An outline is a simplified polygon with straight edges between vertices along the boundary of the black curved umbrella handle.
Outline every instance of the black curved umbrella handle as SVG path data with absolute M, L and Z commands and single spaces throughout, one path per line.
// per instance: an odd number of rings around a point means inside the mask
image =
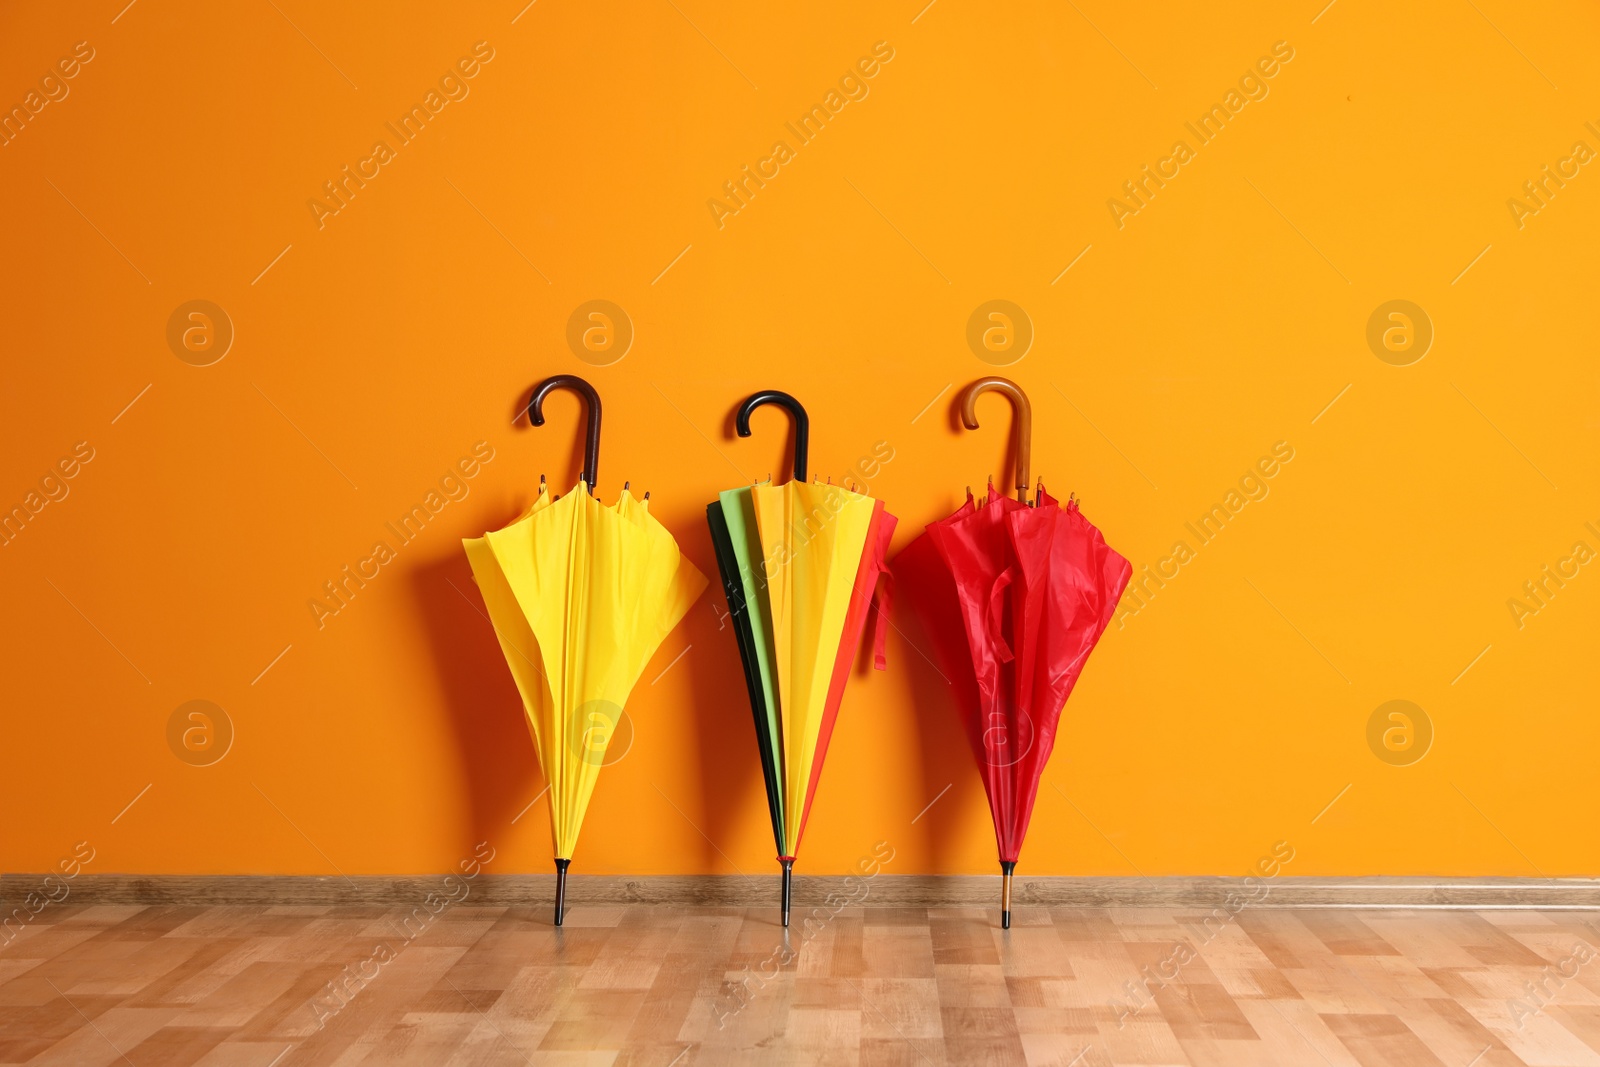
M 590 493 L 594 492 L 597 482 L 602 409 L 601 402 L 597 392 L 587 381 L 575 375 L 555 375 L 545 380 L 536 388 L 528 405 L 527 412 L 531 426 L 542 426 L 546 422 L 542 413 L 542 404 L 547 395 L 555 389 L 565 388 L 577 393 L 584 398 L 587 410 L 585 458 L 582 477 Z
M 803 482 L 807 479 L 809 431 L 809 418 L 802 405 L 792 395 L 776 390 L 763 390 L 748 397 L 740 406 L 736 414 L 736 429 L 739 437 L 751 437 L 750 414 L 764 404 L 776 404 L 783 407 L 791 414 L 794 424 L 794 455 L 793 480 Z

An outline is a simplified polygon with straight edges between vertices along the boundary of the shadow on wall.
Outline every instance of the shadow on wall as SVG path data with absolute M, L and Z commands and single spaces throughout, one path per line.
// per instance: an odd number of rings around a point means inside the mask
M 453 539 L 449 547 L 411 572 L 409 578 L 442 689 L 471 809 L 471 841 L 506 842 L 519 815 L 539 823 L 537 829 L 518 824 L 514 832 L 546 838 L 549 813 L 543 802 L 527 807 L 545 788 L 523 706 L 464 552 Z M 762 805 L 759 762 L 736 647 L 720 617 L 726 610 L 714 564 L 708 529 L 701 523 L 676 533 L 686 557 L 708 576 L 708 588 L 652 658 L 635 687 L 627 714 L 643 718 L 641 698 L 658 679 L 687 670 L 693 719 L 689 725 L 699 767 L 673 777 L 651 782 L 668 819 L 689 820 L 688 834 L 701 842 L 697 870 L 732 870 L 728 850 L 748 804 Z M 501 529 L 523 512 L 519 505 L 491 517 L 473 517 L 470 530 Z M 635 720 L 638 742 L 647 745 L 668 724 Z M 581 446 L 572 457 L 570 480 L 551 474 L 552 483 L 569 487 L 576 482 L 582 458 Z M 517 403 L 521 429 L 526 433 L 526 404 L 532 388 Z M 686 645 L 694 648 L 674 665 Z M 601 779 L 619 772 L 602 770 Z
M 932 644 L 909 609 L 894 614 L 902 674 L 909 682 L 915 714 L 914 730 L 925 795 L 921 803 L 913 804 L 913 830 L 921 835 L 933 870 L 958 869 L 963 855 L 949 846 L 963 837 L 968 814 L 974 810 L 988 811 L 981 780 L 974 770 L 972 754 L 954 702 L 954 691 L 933 658 Z
M 529 475 L 525 490 L 513 492 L 503 504 L 478 506 L 445 547 L 408 574 L 444 696 L 447 712 L 458 746 L 458 760 L 472 812 L 468 847 L 485 840 L 494 846 L 509 841 L 513 833 L 534 835 L 534 853 L 548 852 L 550 814 L 543 801 L 528 806 L 546 788 L 525 711 L 458 536 L 477 536 L 488 530 L 500 529 L 519 517 L 536 492 L 537 473 Z M 532 444 L 526 410 L 538 383 L 532 383 L 523 391 L 511 413 L 515 436 L 503 454 L 520 454 Z M 568 464 L 570 476 L 547 472 L 556 493 L 576 483 L 582 463 L 581 440 Z M 529 822 L 511 823 L 520 816 Z
M 690 695 L 699 771 L 695 778 L 699 793 L 698 815 L 675 796 L 674 802 L 684 807 L 683 817 L 701 820 L 703 870 L 719 870 L 737 862 L 724 851 L 751 813 L 761 812 L 763 850 L 775 856 L 776 846 L 772 838 L 752 708 L 707 520 L 702 513 L 689 529 L 679 533 L 680 550 L 707 578 L 707 589 L 678 630 L 696 650 L 684 660 L 690 676 Z M 724 443 L 736 442 L 736 406 L 729 408 L 719 435 Z M 780 470 L 789 471 L 793 465 L 793 435 L 788 435 Z M 641 685 L 655 677 L 653 664 Z M 713 493 L 700 503 L 709 505 L 716 499 Z M 745 874 L 767 874 L 765 867 Z M 773 411 L 774 420 L 788 416 Z M 776 481 L 787 480 L 773 471 Z
M 452 541 L 453 550 L 425 562 L 409 574 L 458 746 L 459 761 L 472 812 L 470 842 L 505 843 L 512 831 L 511 821 L 544 786 L 521 699 L 507 669 L 497 637 L 486 614 L 464 552 Z M 527 817 L 547 827 L 549 816 L 540 804 L 528 810 Z M 538 835 L 549 836 L 542 828 L 532 828 Z
M 721 870 L 737 863 L 727 851 L 750 812 L 764 811 L 766 804 L 754 727 L 739 656 L 714 559 L 707 528 L 686 539 L 685 553 L 708 577 L 708 587 L 677 632 L 694 649 L 676 669 L 688 669 L 693 734 L 699 771 L 691 776 L 699 793 L 697 805 L 686 796 L 671 796 L 684 818 L 698 822 L 703 839 L 701 870 Z M 640 682 L 647 686 L 677 652 L 664 648 Z M 770 831 L 763 834 L 766 850 L 773 851 Z M 711 561 L 707 570 L 700 559 Z

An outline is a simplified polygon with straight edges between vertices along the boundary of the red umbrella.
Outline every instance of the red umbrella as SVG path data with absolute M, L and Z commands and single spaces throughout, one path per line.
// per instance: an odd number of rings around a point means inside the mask
M 1073 498 L 1063 507 L 1039 485 L 1034 500 L 1028 502 L 1031 407 L 1018 385 L 1004 378 L 989 377 L 973 382 L 960 397 L 964 426 L 977 430 L 976 397 L 993 389 L 1012 401 L 1018 474 L 1016 500 L 1003 497 L 990 482 L 987 498 L 980 507 L 968 489 L 967 502 L 951 516 L 933 523 L 894 560 L 892 570 L 933 640 L 937 660 L 951 687 L 989 799 L 1003 877 L 1002 926 L 1009 929 L 1011 880 L 1032 812 L 1043 770 L 1054 746 L 1061 712 L 1089 655 L 1107 625 L 1132 571 L 1127 560 L 1107 546 L 1100 532 L 1084 518 Z

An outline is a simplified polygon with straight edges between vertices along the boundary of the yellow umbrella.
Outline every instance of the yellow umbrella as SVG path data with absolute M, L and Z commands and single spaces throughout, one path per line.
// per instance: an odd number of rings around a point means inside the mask
M 593 387 L 574 375 L 547 378 L 534 393 L 528 408 L 531 425 L 543 426 L 542 401 L 554 388 L 569 388 L 583 395 L 588 405 L 586 461 L 580 482 L 566 495 L 552 497 L 542 476 L 537 498 L 524 515 L 504 528 L 462 542 L 527 713 L 540 765 L 548 783 L 557 875 L 555 924 L 562 924 L 566 875 L 607 746 L 627 698 L 651 656 L 705 588 L 706 578 L 681 554 L 671 534 L 648 513 L 649 494 L 637 500 L 625 486 L 616 504 L 607 506 L 592 496 L 597 470 L 601 406 Z

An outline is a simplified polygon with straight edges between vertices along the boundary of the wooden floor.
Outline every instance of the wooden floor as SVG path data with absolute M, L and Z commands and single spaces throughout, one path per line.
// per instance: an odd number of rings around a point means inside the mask
M 993 911 L 875 908 L 798 914 L 787 945 L 771 911 L 656 906 L 574 907 L 559 931 L 543 909 L 454 906 L 436 900 L 437 918 L 386 908 L 47 906 L 0 952 L 0 1063 L 87 1065 L 635 1065 L 774 1064 L 1285 1065 L 1600 1065 L 1600 963 L 1590 958 L 1598 915 L 1584 911 L 1470 911 L 1244 910 L 1208 924 L 1196 909 L 1021 909 L 1010 932 L 1000 931 Z

